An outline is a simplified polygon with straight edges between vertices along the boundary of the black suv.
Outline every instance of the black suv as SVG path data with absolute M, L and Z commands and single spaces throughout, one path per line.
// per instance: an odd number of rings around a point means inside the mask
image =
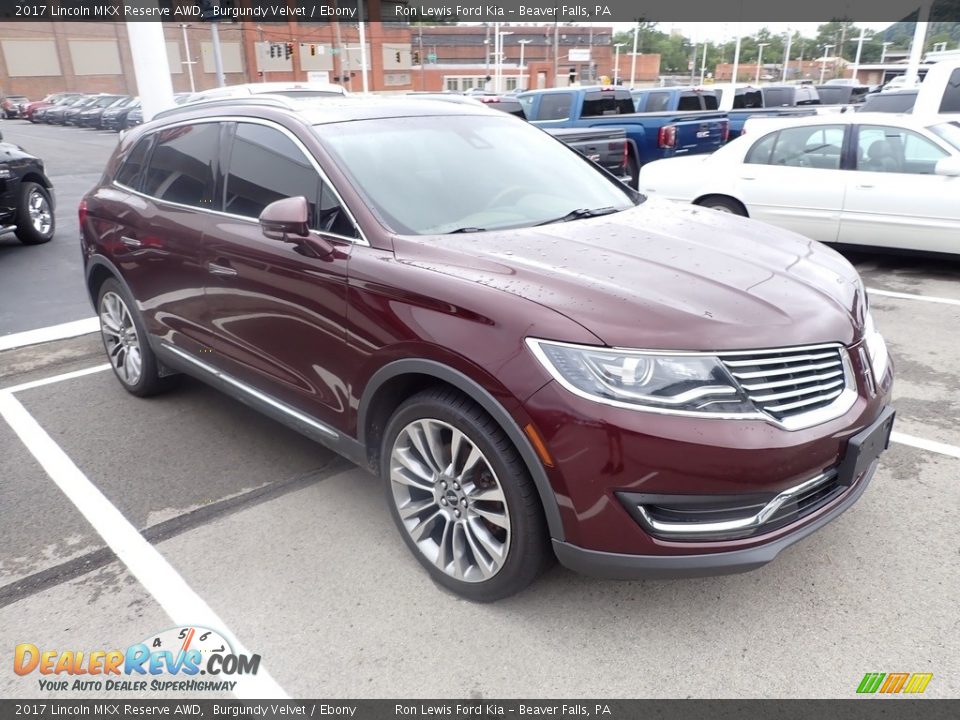
M 13 144 L 3 142 L 0 134 L 0 235 L 13 231 L 22 243 L 30 245 L 44 243 L 52 239 L 55 229 L 53 185 L 45 174 L 43 161 Z

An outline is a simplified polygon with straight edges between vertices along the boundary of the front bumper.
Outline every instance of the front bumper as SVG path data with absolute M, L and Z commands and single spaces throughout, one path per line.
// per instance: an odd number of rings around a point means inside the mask
M 553 539 L 553 546 L 556 556 L 565 567 L 583 574 L 602 578 L 623 580 L 713 576 L 746 572 L 759 568 L 775 559 L 782 551 L 823 527 L 851 507 L 862 495 L 876 471 L 878 461 L 874 461 L 863 475 L 838 502 L 812 521 L 767 543 L 739 550 L 691 555 L 636 555 L 605 552 L 587 549 Z

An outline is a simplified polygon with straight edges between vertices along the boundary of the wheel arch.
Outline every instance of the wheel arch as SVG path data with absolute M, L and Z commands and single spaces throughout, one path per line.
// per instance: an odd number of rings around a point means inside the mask
M 742 209 L 744 217 L 750 217 L 749 212 L 745 204 L 737 198 L 731 195 L 724 193 L 714 193 L 704 193 L 692 201 L 692 204 L 697 205 L 702 205 L 705 200 L 712 198 L 722 199 L 738 206 Z
M 483 408 L 505 432 L 519 453 L 536 486 L 551 537 L 562 540 L 565 536 L 556 496 L 543 467 L 531 444 L 512 416 L 490 392 L 473 379 L 459 371 L 436 361 L 416 358 L 407 358 L 394 361 L 379 369 L 368 382 L 359 403 L 357 421 L 358 440 L 366 449 L 371 467 L 378 467 L 379 446 L 383 430 L 396 408 L 407 398 L 428 387 L 446 385 L 460 391 Z

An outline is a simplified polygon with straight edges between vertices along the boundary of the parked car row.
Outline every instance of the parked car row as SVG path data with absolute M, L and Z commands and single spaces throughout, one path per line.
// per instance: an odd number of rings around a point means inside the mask
M 36 123 L 64 125 L 97 129 L 119 131 L 133 127 L 143 122 L 140 97 L 121 94 L 100 93 L 96 94 L 72 93 L 54 93 L 39 101 L 32 101 L 23 96 L 8 96 L 0 102 L 0 108 L 7 119 L 21 118 Z M 174 96 L 177 103 L 183 102 L 190 93 L 181 93 Z

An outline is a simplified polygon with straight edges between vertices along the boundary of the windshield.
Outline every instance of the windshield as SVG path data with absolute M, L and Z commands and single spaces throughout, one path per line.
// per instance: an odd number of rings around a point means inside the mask
M 930 130 L 958 150 L 960 150 L 960 121 L 951 121 L 931 126 Z
M 507 115 L 483 115 L 383 118 L 315 126 L 314 130 L 390 230 L 403 234 L 438 234 L 526 227 L 557 220 L 590 216 L 586 211 L 616 212 L 635 205 L 634 196 L 617 180 L 607 175 L 594 164 L 540 130 Z M 572 211 L 583 211 L 575 217 L 566 218 Z

